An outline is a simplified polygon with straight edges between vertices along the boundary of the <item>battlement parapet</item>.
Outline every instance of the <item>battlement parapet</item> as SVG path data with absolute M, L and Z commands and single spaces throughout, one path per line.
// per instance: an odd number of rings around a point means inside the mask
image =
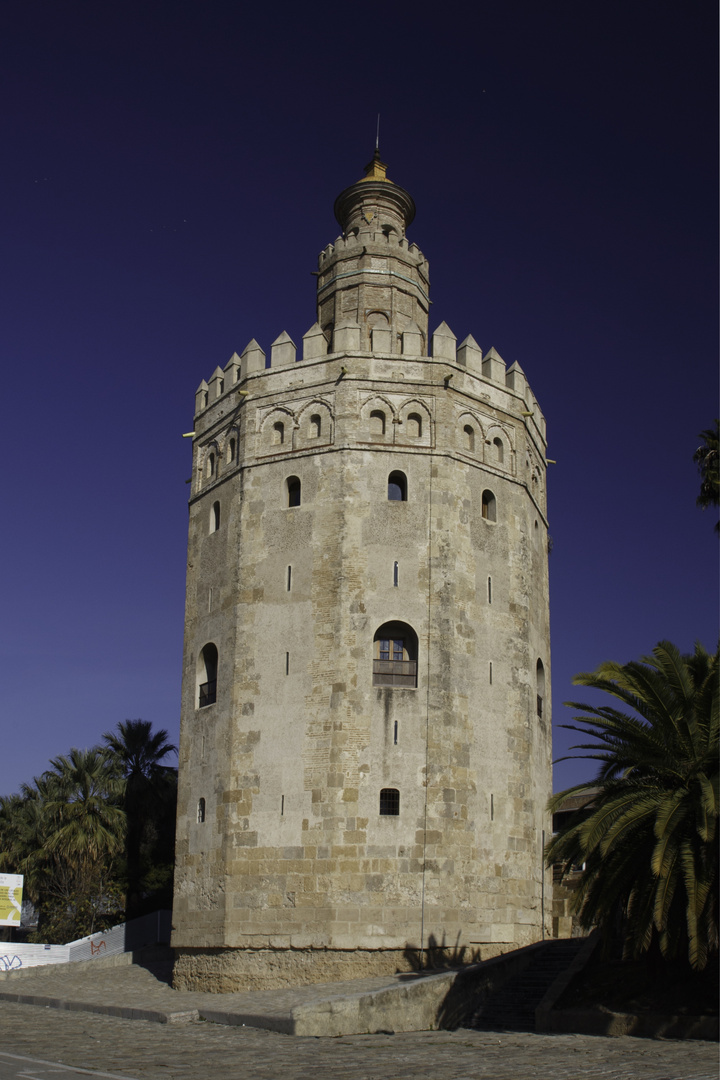
M 439 325 L 432 336 L 428 355 L 424 355 L 422 334 L 414 322 L 400 334 L 400 353 L 393 351 L 393 332 L 386 327 L 372 327 L 370 351 L 361 349 L 361 328 L 357 321 L 346 319 L 334 326 L 331 351 L 326 335 L 317 322 L 302 336 L 302 356 L 298 358 L 296 345 L 287 332 L 283 331 L 270 346 L 270 364 L 265 352 L 255 339 L 251 340 L 240 355 L 235 351 L 223 368 L 217 367 L 208 381 L 201 381 L 195 395 L 195 414 L 200 413 L 234 390 L 250 376 L 291 368 L 298 362 L 331 361 L 354 356 L 374 356 L 388 360 L 394 365 L 403 358 L 407 361 L 418 360 L 426 364 L 428 360 L 455 365 L 468 374 L 508 391 L 520 398 L 524 405 L 523 415 L 526 420 L 533 420 L 544 439 L 546 432 L 545 419 L 521 366 L 516 361 L 507 369 L 503 359 L 493 346 L 485 354 L 473 336 L 469 334 L 458 347 L 456 336 L 445 321 Z
M 340 256 L 346 253 L 353 253 L 355 249 L 368 244 L 379 247 L 394 248 L 407 253 L 422 260 L 420 265 L 427 265 L 427 261 L 417 244 L 408 242 L 407 238 L 398 234 L 393 230 L 386 232 L 381 231 L 371 232 L 366 236 L 360 236 L 354 233 L 337 237 L 334 243 L 328 244 L 320 253 L 318 257 L 318 264 L 321 269 L 333 256 Z

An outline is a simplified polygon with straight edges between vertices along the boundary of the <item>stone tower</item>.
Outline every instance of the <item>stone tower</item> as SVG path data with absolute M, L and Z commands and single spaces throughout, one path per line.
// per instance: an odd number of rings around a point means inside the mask
M 416 210 L 410 194 L 389 180 L 377 152 L 362 179 L 341 193 L 334 204 L 342 235 L 319 254 L 316 322 L 303 337 L 301 358 L 287 333 L 279 334 L 267 356 L 255 340 L 199 387 L 196 400 L 188 556 L 173 946 L 177 947 L 176 985 L 209 989 L 240 989 L 382 973 L 417 966 L 420 950 L 441 946 L 484 957 L 539 939 L 552 911 L 544 901 L 542 845 L 551 777 L 545 421 L 521 369 L 467 337 L 460 346 L 444 321 L 428 339 L 429 275 L 427 260 L 405 234 Z

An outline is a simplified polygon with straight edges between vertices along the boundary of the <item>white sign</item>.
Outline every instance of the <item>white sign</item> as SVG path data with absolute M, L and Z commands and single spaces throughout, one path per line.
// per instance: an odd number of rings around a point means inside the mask
M 0 873 L 0 926 L 20 926 L 23 884 L 23 875 L 4 874 Z

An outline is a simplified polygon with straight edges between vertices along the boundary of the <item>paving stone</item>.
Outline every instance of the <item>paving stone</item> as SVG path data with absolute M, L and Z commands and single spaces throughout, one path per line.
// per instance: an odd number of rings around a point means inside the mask
M 334 1039 L 299 1039 L 274 1032 L 193 1022 L 178 1028 L 93 1014 L 73 1013 L 37 1007 L 0 1003 L 0 1024 L 3 1051 L 127 1077 L 131 1080 L 182 1080 L 211 1077 L 215 1080 L 331 1080 L 486 1080 L 595 1080 L 717 1080 L 717 1046 L 707 1043 L 660 1042 L 642 1039 L 536 1035 L 531 1033 L 431 1032 L 346 1036 Z

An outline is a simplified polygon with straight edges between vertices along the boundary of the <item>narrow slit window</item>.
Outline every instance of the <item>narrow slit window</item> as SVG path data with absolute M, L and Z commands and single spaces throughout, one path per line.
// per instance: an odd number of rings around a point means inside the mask
M 287 568 L 286 586 L 287 592 L 291 591 L 292 583 L 292 567 L 289 565 Z
M 489 661 L 489 684 L 492 685 L 493 679 L 493 663 Z
M 389 816 L 399 816 L 399 808 L 400 802 L 398 789 L 382 789 L 380 793 L 380 806 L 379 811 L 380 815 Z
M 489 489 L 482 492 L 482 518 L 495 523 L 497 519 L 496 500 L 494 494 Z
M 197 823 L 201 824 L 205 822 L 206 814 L 206 804 L 204 798 L 200 798 L 198 801 L 197 810 Z
M 203 708 L 216 703 L 217 694 L 218 651 L 214 643 L 207 643 L 199 654 L 197 671 L 198 679 L 198 708 Z
M 491 820 L 494 820 L 494 796 L 492 793 L 490 796 L 490 812 Z
M 285 657 L 285 674 L 289 676 L 289 652 L 286 652 Z
M 538 718 L 543 719 L 545 691 L 545 675 L 544 666 L 541 659 L 538 659 L 536 666 L 536 709 Z
M 492 580 L 490 575 L 487 580 L 487 585 L 488 603 L 491 604 L 492 602 Z
M 287 479 L 287 507 L 297 507 L 301 505 L 301 482 L 299 478 L 294 476 Z
M 281 816 L 285 815 L 284 814 L 284 800 L 285 798 L 283 794 L 281 797 Z
M 216 462 L 215 455 L 212 451 L 207 457 L 206 468 L 206 477 L 210 479 L 214 478 L 215 474 L 215 464 Z
M 398 721 L 394 721 L 394 740 L 393 738 L 394 745 L 397 745 L 398 741 Z
M 218 531 L 220 527 L 221 514 L 221 510 L 219 501 L 217 501 L 212 504 L 210 519 L 210 533 Z
M 396 560 L 393 567 L 393 586 L 398 588 L 399 582 L 399 564 Z
M 227 451 L 227 463 L 230 464 L 234 463 L 236 452 L 236 441 L 234 437 L 229 440 Z

